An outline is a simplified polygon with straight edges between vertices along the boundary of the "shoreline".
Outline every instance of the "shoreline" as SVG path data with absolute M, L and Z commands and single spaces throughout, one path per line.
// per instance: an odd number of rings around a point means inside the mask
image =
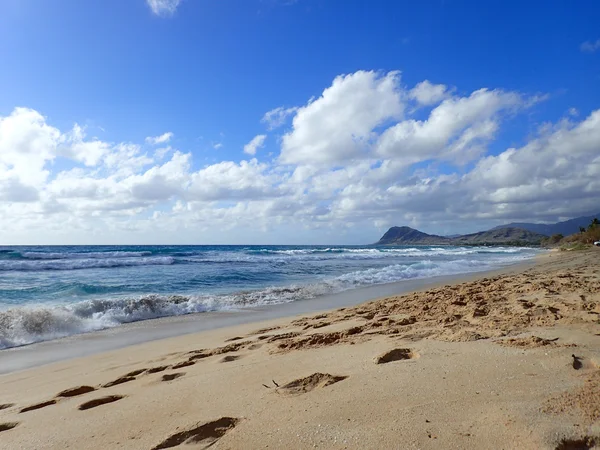
M 389 296 L 402 295 L 448 284 L 455 284 L 510 272 L 524 270 L 542 261 L 553 252 L 538 254 L 532 258 L 499 268 L 483 271 L 404 280 L 396 282 L 363 287 L 303 300 L 265 306 L 252 307 L 229 311 L 213 311 L 150 319 L 122 324 L 118 326 L 0 350 L 0 375 L 66 360 L 84 357 L 160 340 L 249 324 L 259 324 L 306 314 L 323 312 L 377 300 Z
M 248 449 L 261 448 L 336 449 L 389 448 L 539 449 L 598 448 L 600 440 L 600 251 L 594 251 L 549 253 L 528 262 L 489 273 L 478 273 L 449 284 L 441 281 L 423 289 L 322 312 L 249 323 L 163 339 L 0 375 L 0 448 L 83 449 L 125 448 L 129 449 L 196 448 Z

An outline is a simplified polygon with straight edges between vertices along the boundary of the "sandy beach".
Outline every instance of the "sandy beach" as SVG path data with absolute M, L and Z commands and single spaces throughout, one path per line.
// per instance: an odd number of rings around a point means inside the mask
M 555 252 L 540 257 L 537 262 L 497 274 L 479 276 L 471 280 L 377 300 L 347 308 L 189 334 L 41 366 L 0 376 L 0 449 L 110 449 L 217 448 L 221 449 L 290 448 L 362 449 L 366 448 L 549 449 L 600 449 L 600 250 L 579 252 Z

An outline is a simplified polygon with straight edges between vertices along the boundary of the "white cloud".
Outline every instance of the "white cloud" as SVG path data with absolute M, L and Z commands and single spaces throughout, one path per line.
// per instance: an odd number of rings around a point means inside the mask
M 257 150 L 257 149 L 262 148 L 267 137 L 266 135 L 257 135 L 247 144 L 245 145 L 243 149 L 244 153 L 251 155 L 255 155 Z
M 600 39 L 599 39 L 595 41 L 588 41 L 584 42 L 580 45 L 580 49 L 583 53 L 584 52 L 592 53 L 598 50 L 600 50 Z
M 267 164 L 259 163 L 255 158 L 250 161 L 242 161 L 238 164 L 230 161 L 225 161 L 208 166 L 190 175 L 189 187 L 185 198 L 190 201 L 223 201 L 235 199 L 243 199 L 248 200 L 272 196 L 277 190 L 274 186 L 279 180 L 277 176 L 270 173 L 270 168 Z
M 220 141 L 219 143 L 215 143 L 213 146 L 214 149 L 217 150 L 221 149 L 223 146 L 223 145 Z
M 416 100 L 419 104 L 427 106 L 438 103 L 448 96 L 447 88 L 445 85 L 439 84 L 434 85 L 427 80 L 419 83 L 409 92 L 409 98 Z
M 295 107 L 287 108 L 282 107 L 278 107 L 264 114 L 263 119 L 262 117 L 261 122 L 266 124 L 269 131 L 271 131 L 284 125 L 289 116 L 293 115 L 293 114 L 299 109 Z
M 174 14 L 181 2 L 181 0 L 145 0 L 153 13 L 158 16 L 170 16 Z
M 0 117 L 0 177 L 6 179 L 10 178 L 26 186 L 39 186 L 43 184 L 49 175 L 49 171 L 46 166 L 58 156 L 57 148 L 61 140 L 61 134 L 59 130 L 46 124 L 45 118 L 35 110 L 24 108 L 16 108 L 8 117 Z
M 33 202 L 39 200 L 39 192 L 33 187 L 22 184 L 18 178 L 14 177 L 1 180 L 0 178 L 0 199 L 4 201 L 17 202 Z
M 5 242 L 87 243 L 92 242 L 197 242 L 200 235 L 203 242 L 272 242 L 277 235 L 280 242 L 321 242 L 343 238 L 340 229 L 352 230 L 354 243 L 374 242 L 382 226 L 407 224 L 433 232 L 472 231 L 511 220 L 552 220 L 597 211 L 600 187 L 600 109 L 582 118 L 571 113 L 548 124 L 517 148 L 501 148 L 495 140 L 505 123 L 540 99 L 498 89 L 480 89 L 464 96 L 438 88 L 446 96 L 432 105 L 427 116 L 417 119 L 405 105 L 414 91 L 400 87 L 399 73 L 358 72 L 336 78 L 317 98 L 298 108 L 291 128 L 282 140 L 279 157 L 269 163 L 256 160 L 220 161 L 198 169 L 199 157 L 168 146 L 148 149 L 144 142 L 107 142 L 87 137 L 84 128 L 77 125 L 61 131 L 35 109 L 17 108 L 0 120 L 0 234 Z M 253 154 L 263 145 L 267 135 L 258 135 L 247 145 L 246 152 Z M 495 141 L 493 154 L 487 147 Z
M 151 137 L 146 137 L 145 142 L 152 145 L 164 144 L 169 142 L 172 138 L 174 134 L 171 132 L 167 132 L 159 136 Z
M 73 129 L 68 133 L 63 136 L 64 145 L 59 150 L 61 156 L 67 157 L 83 163 L 87 166 L 96 166 L 105 155 L 109 152 L 110 148 L 109 144 L 95 139 L 88 141 L 85 140 L 85 129 L 76 124 Z
M 173 150 L 171 146 L 166 146 L 168 147 L 162 147 L 155 150 L 154 155 L 154 159 L 156 160 L 160 160 L 164 159 L 167 154 Z
M 378 140 L 376 150 L 379 155 L 401 161 L 408 165 L 434 158 L 449 159 L 459 162 L 465 162 L 477 156 L 484 148 L 485 143 L 492 139 L 498 127 L 497 113 L 523 105 L 523 101 L 518 94 L 507 92 L 481 89 L 472 93 L 469 97 L 451 98 L 445 100 L 431 112 L 427 121 L 409 120 L 403 121 L 387 129 Z
M 372 138 L 373 129 L 389 120 L 400 118 L 405 110 L 401 99 L 400 72 L 381 74 L 371 71 L 359 71 L 355 73 L 336 77 L 331 86 L 323 91 L 319 98 L 298 109 L 293 121 L 293 129 L 283 137 L 280 159 L 283 164 L 306 164 L 328 166 L 335 166 L 356 158 L 362 158 Z

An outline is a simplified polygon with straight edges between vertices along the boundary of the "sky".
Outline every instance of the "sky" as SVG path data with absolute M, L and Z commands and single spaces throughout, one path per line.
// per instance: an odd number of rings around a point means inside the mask
M 0 244 L 366 244 L 374 242 L 392 225 L 405 225 L 436 234 L 475 232 L 513 221 L 553 222 L 600 211 L 600 2 L 592 1 L 325 0 L 0 0 Z

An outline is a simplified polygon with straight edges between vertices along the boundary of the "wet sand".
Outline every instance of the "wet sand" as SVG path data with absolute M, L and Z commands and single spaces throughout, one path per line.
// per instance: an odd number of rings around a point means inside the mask
M 37 367 L 0 376 L 0 448 L 148 449 L 183 448 L 247 449 L 252 448 L 360 448 L 587 449 L 600 447 L 600 250 L 582 252 L 552 253 L 531 264 L 453 284 L 430 286 L 423 290 L 301 317 L 274 319 L 159 340 Z

